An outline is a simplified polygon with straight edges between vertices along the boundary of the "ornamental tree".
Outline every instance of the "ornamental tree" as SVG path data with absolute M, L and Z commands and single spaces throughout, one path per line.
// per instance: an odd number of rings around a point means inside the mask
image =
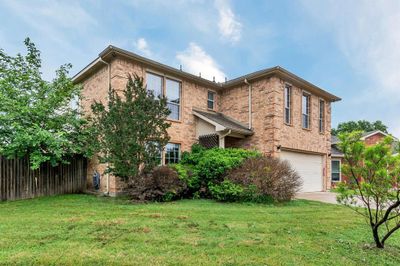
M 353 132 L 339 135 L 341 142 L 339 145 L 344 155 L 344 163 L 342 167 L 342 172 L 351 180 L 347 183 L 341 183 L 339 186 L 338 202 L 347 205 L 363 216 L 366 220 L 371 229 L 372 235 L 377 248 L 384 248 L 385 243 L 390 236 L 400 228 L 400 189 L 399 185 L 400 177 L 400 155 L 394 155 L 393 146 L 393 139 L 389 137 L 382 142 L 372 146 L 366 146 L 364 142 L 360 140 L 361 136 L 361 132 Z
M 56 72 L 56 76 L 50 83 L 42 78 L 40 52 L 28 37 L 24 42 L 27 50 L 27 55 L 18 54 L 14 57 L 6 54 L 4 50 L 0 49 L 0 155 L 10 158 L 17 157 L 29 156 L 32 170 L 38 168 L 41 163 L 49 162 L 53 165 L 63 162 L 67 162 L 69 157 L 75 154 L 81 154 L 90 155 L 90 150 L 86 145 L 86 141 L 90 135 L 86 120 L 80 116 L 79 109 L 72 106 L 71 102 L 78 99 L 80 94 L 80 87 L 75 85 L 68 76 L 70 64 L 62 65 Z
M 343 122 L 338 124 L 337 129 L 332 128 L 332 135 L 336 136 L 342 133 L 350 133 L 354 131 L 360 131 L 367 132 L 377 130 L 379 130 L 385 133 L 388 133 L 387 129 L 389 128 L 381 121 L 379 120 L 372 122 L 365 120 L 360 120 L 358 121 L 351 121 Z
M 100 162 L 107 163 L 107 172 L 122 178 L 127 181 L 131 181 L 143 171 L 151 169 L 156 165 L 160 163 L 161 157 L 161 149 L 168 143 L 169 137 L 167 131 L 170 125 L 166 119 L 170 112 L 167 106 L 167 101 L 165 97 L 160 96 L 156 97 L 151 90 L 147 90 L 143 83 L 143 79 L 136 75 L 133 77 L 129 75 L 127 84 L 121 96 L 114 89 L 110 88 L 109 93 L 109 100 L 107 106 L 100 102 L 96 102 L 92 104 L 94 126 L 97 130 L 97 136 L 98 144 L 96 144 Z

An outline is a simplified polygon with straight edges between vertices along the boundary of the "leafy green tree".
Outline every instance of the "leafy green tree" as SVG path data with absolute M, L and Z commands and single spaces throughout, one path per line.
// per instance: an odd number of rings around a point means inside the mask
M 71 64 L 62 65 L 56 72 L 56 77 L 50 83 L 42 78 L 40 52 L 28 37 L 24 42 L 27 49 L 27 55 L 18 54 L 14 57 L 8 55 L 0 48 L 0 154 L 9 158 L 29 156 L 32 169 L 36 169 L 44 162 L 49 162 L 53 165 L 63 162 L 74 154 L 89 154 L 86 144 L 86 139 L 90 135 L 87 127 L 87 121 L 81 117 L 78 109 L 71 106 L 71 101 L 79 99 L 80 87 L 74 85 L 68 75 Z
M 392 149 L 393 140 L 388 137 L 384 141 L 373 146 L 366 146 L 364 142 L 360 140 L 361 136 L 361 132 L 354 132 L 352 133 L 344 133 L 339 136 L 341 142 L 339 145 L 344 154 L 344 163 L 342 167 L 342 173 L 350 178 L 350 182 L 346 183 L 341 183 L 339 186 L 338 202 L 346 205 L 352 208 L 367 219 L 366 220 L 370 227 L 377 248 L 383 248 L 387 239 L 396 231 L 400 228 L 400 155 L 393 156 Z
M 332 135 L 338 136 L 341 133 L 349 133 L 355 131 L 369 132 L 370 131 L 379 130 L 385 133 L 388 133 L 387 129 L 389 128 L 385 125 L 384 125 L 382 121 L 378 120 L 374 122 L 370 122 L 365 120 L 361 120 L 357 121 L 351 121 L 339 123 L 337 129 L 332 129 Z
M 169 138 L 167 131 L 170 125 L 166 120 L 170 112 L 167 106 L 167 101 L 165 97 L 155 97 L 151 90 L 147 90 L 143 83 L 143 79 L 136 76 L 128 76 L 128 81 L 122 97 L 112 88 L 109 92 L 109 101 L 107 106 L 100 102 L 95 102 L 92 106 L 94 126 L 97 130 L 98 147 L 97 151 L 101 162 L 108 163 L 108 172 L 129 181 L 133 181 L 142 171 L 146 171 L 151 169 L 160 162 L 161 150 L 168 142 Z

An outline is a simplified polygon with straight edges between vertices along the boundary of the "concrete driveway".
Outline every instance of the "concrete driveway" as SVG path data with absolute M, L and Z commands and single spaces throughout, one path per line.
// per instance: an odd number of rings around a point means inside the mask
M 336 200 L 336 193 L 330 192 L 301 192 L 296 195 L 297 200 L 298 199 L 301 199 L 317 201 L 325 203 L 338 204 Z

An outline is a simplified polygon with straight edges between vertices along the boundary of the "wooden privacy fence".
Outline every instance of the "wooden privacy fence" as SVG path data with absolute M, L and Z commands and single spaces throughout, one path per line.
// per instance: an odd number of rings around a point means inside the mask
M 86 159 L 81 156 L 75 156 L 70 160 L 70 164 L 65 164 L 53 167 L 48 163 L 43 164 L 38 170 L 30 170 L 29 160 L 27 157 L 22 159 L 6 159 L 0 156 L 0 201 L 31 198 L 43 196 L 72 193 L 79 193 L 84 191 L 86 187 L 87 163 Z

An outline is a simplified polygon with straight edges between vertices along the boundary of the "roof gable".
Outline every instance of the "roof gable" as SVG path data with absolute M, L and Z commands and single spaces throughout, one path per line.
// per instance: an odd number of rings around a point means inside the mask
M 141 56 L 126 50 L 113 46 L 109 46 L 101 52 L 98 58 L 93 61 L 72 78 L 75 83 L 80 83 L 96 69 L 104 65 L 104 61 L 109 61 L 117 55 L 125 57 L 145 64 L 169 73 L 178 77 L 185 78 L 210 87 L 217 90 L 226 89 L 242 84 L 246 80 L 251 81 L 272 76 L 277 76 L 310 91 L 310 92 L 325 98 L 330 101 L 338 101 L 342 99 L 305 80 L 279 66 L 268 68 L 245 75 L 223 83 L 217 83 L 186 72 Z

